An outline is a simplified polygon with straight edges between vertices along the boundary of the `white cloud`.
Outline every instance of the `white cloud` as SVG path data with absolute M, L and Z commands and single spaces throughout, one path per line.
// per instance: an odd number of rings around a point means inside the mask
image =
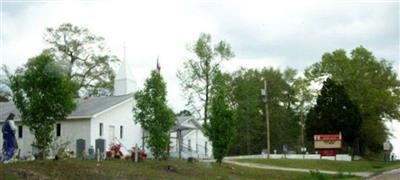
M 267 57 L 263 58 L 245 59 L 243 59 L 233 58 L 232 60 L 228 61 L 224 61 L 221 66 L 222 70 L 229 72 L 233 72 L 243 68 L 261 69 L 266 67 L 270 67 L 282 69 L 286 68 L 287 67 L 283 67 L 283 65 L 279 63 L 284 58 L 280 57 Z

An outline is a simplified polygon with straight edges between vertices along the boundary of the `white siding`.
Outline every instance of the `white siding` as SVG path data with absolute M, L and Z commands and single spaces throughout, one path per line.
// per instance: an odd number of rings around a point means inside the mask
M 198 129 L 194 129 L 183 137 L 183 142 L 182 140 L 183 146 L 183 151 L 182 155 L 185 159 L 187 157 L 185 156 L 190 156 L 198 158 L 208 158 L 212 157 L 212 145 L 210 141 L 208 139 L 202 132 L 202 131 Z M 178 154 L 178 141 L 176 138 L 178 133 L 174 132 L 172 133 L 171 134 L 171 148 L 170 150 L 172 155 L 177 156 Z M 190 139 L 191 147 L 191 151 L 188 151 L 187 149 L 189 145 L 188 144 L 188 143 Z M 207 147 L 206 149 L 205 145 L 207 141 Z
M 107 111 L 101 113 L 94 117 L 91 122 L 91 136 L 92 137 L 90 144 L 95 148 L 95 139 L 101 138 L 106 140 L 106 150 L 109 150 L 109 146 L 111 142 L 109 138 L 110 137 L 109 130 L 109 126 L 114 126 L 115 138 L 123 144 L 122 152 L 126 155 L 128 149 L 129 150 L 137 143 L 140 148 L 142 144 L 142 129 L 139 124 L 135 124 L 132 111 L 133 105 L 133 98 L 130 99 L 115 107 L 113 107 Z M 101 137 L 99 135 L 99 124 L 103 122 L 103 133 Z M 123 139 L 120 138 L 120 126 L 123 126 Z
M 57 142 L 53 143 L 63 143 L 68 141 L 70 142 L 67 148 L 75 152 L 76 150 L 76 140 L 80 138 L 85 139 L 86 143 L 86 148 L 88 148 L 90 140 L 90 135 L 89 131 L 90 123 L 89 119 L 83 120 L 85 119 L 79 119 L 75 120 L 68 120 L 60 122 L 61 126 L 61 136 L 56 138 L 56 124 L 53 129 L 54 137 Z M 16 135 L 18 146 L 21 151 L 20 156 L 24 156 L 31 155 L 36 152 L 32 146 L 34 140 L 34 136 L 31 132 L 27 126 L 23 126 L 23 134 L 22 138 L 18 138 L 18 130 L 16 131 Z M 22 122 L 16 122 L 17 128 Z M 3 140 L 1 135 L 0 140 L 2 146 Z
M 66 120 L 61 122 L 57 122 L 61 124 L 61 135 L 60 137 L 56 137 L 56 124 L 54 127 L 54 136 L 56 139 L 57 143 L 62 143 L 69 142 L 69 144 L 67 148 L 73 151 L 74 151 L 75 156 L 77 154 L 76 149 L 76 141 L 79 139 L 84 139 L 85 141 L 85 145 L 86 151 L 87 151 L 90 145 L 90 131 L 89 133 L 90 127 L 90 120 L 88 119 L 69 119 L 71 120 Z
M 23 135 L 22 133 L 22 138 L 18 138 L 18 129 L 17 127 L 16 135 L 18 145 L 20 150 L 21 150 L 20 154 L 21 156 L 32 155 L 33 151 L 33 147 L 30 145 L 32 144 L 34 140 L 34 136 L 33 135 L 27 126 L 23 126 L 22 129 Z M 19 126 L 22 124 L 20 122 L 16 122 L 16 126 L 18 127 Z

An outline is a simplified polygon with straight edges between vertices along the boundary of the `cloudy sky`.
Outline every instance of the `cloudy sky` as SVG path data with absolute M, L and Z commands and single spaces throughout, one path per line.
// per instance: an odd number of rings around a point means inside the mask
M 318 61 L 323 53 L 342 48 L 349 52 L 354 48 L 361 45 L 374 52 L 377 57 L 391 61 L 396 69 L 400 71 L 399 54 L 399 2 L 393 1 L 307 1 L 303 2 L 293 1 L 212 1 L 208 0 L 194 1 L 75 1 L 31 1 L 16 1 L 0 0 L 1 4 L 1 29 L 0 63 L 9 66 L 12 70 L 25 63 L 29 57 L 36 55 L 47 46 L 42 39 L 45 27 L 56 27 L 62 23 L 69 22 L 75 25 L 86 27 L 92 32 L 105 38 L 106 42 L 112 53 L 122 59 L 124 41 L 127 48 L 127 61 L 131 66 L 139 86 L 143 86 L 144 79 L 149 75 L 150 70 L 155 68 L 157 59 L 159 55 L 163 74 L 168 84 L 168 98 L 175 111 L 184 109 L 185 100 L 182 95 L 176 73 L 185 59 L 192 55 L 186 50 L 188 46 L 198 38 L 199 33 L 204 32 L 210 33 L 215 42 L 219 40 L 224 40 L 230 43 L 235 53 L 236 57 L 228 63 L 224 63 L 224 70 L 233 71 L 241 67 L 261 68 L 267 66 L 279 68 L 292 67 L 302 72 L 304 68 Z M 393 129 L 400 129 L 400 125 L 389 125 Z M 396 134 L 400 139 L 400 131 Z M 400 146 L 398 150 L 400 155 Z

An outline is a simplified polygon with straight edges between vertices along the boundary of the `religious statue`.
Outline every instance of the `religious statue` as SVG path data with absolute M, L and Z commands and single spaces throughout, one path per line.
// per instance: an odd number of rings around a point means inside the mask
M 15 115 L 12 113 L 10 113 L 5 122 L 2 128 L 3 138 L 3 148 L 2 146 L 3 163 L 7 163 L 11 162 L 18 147 L 15 135 L 16 128 L 15 124 L 13 120 Z

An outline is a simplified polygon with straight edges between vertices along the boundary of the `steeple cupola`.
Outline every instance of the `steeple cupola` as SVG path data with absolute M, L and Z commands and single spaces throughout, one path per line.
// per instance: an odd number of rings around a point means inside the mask
M 118 72 L 115 79 L 114 84 L 114 95 L 116 96 L 123 95 L 135 92 L 137 87 L 136 81 L 134 75 L 131 70 L 131 69 L 125 59 L 125 51 L 124 54 L 124 58 L 121 64 Z

